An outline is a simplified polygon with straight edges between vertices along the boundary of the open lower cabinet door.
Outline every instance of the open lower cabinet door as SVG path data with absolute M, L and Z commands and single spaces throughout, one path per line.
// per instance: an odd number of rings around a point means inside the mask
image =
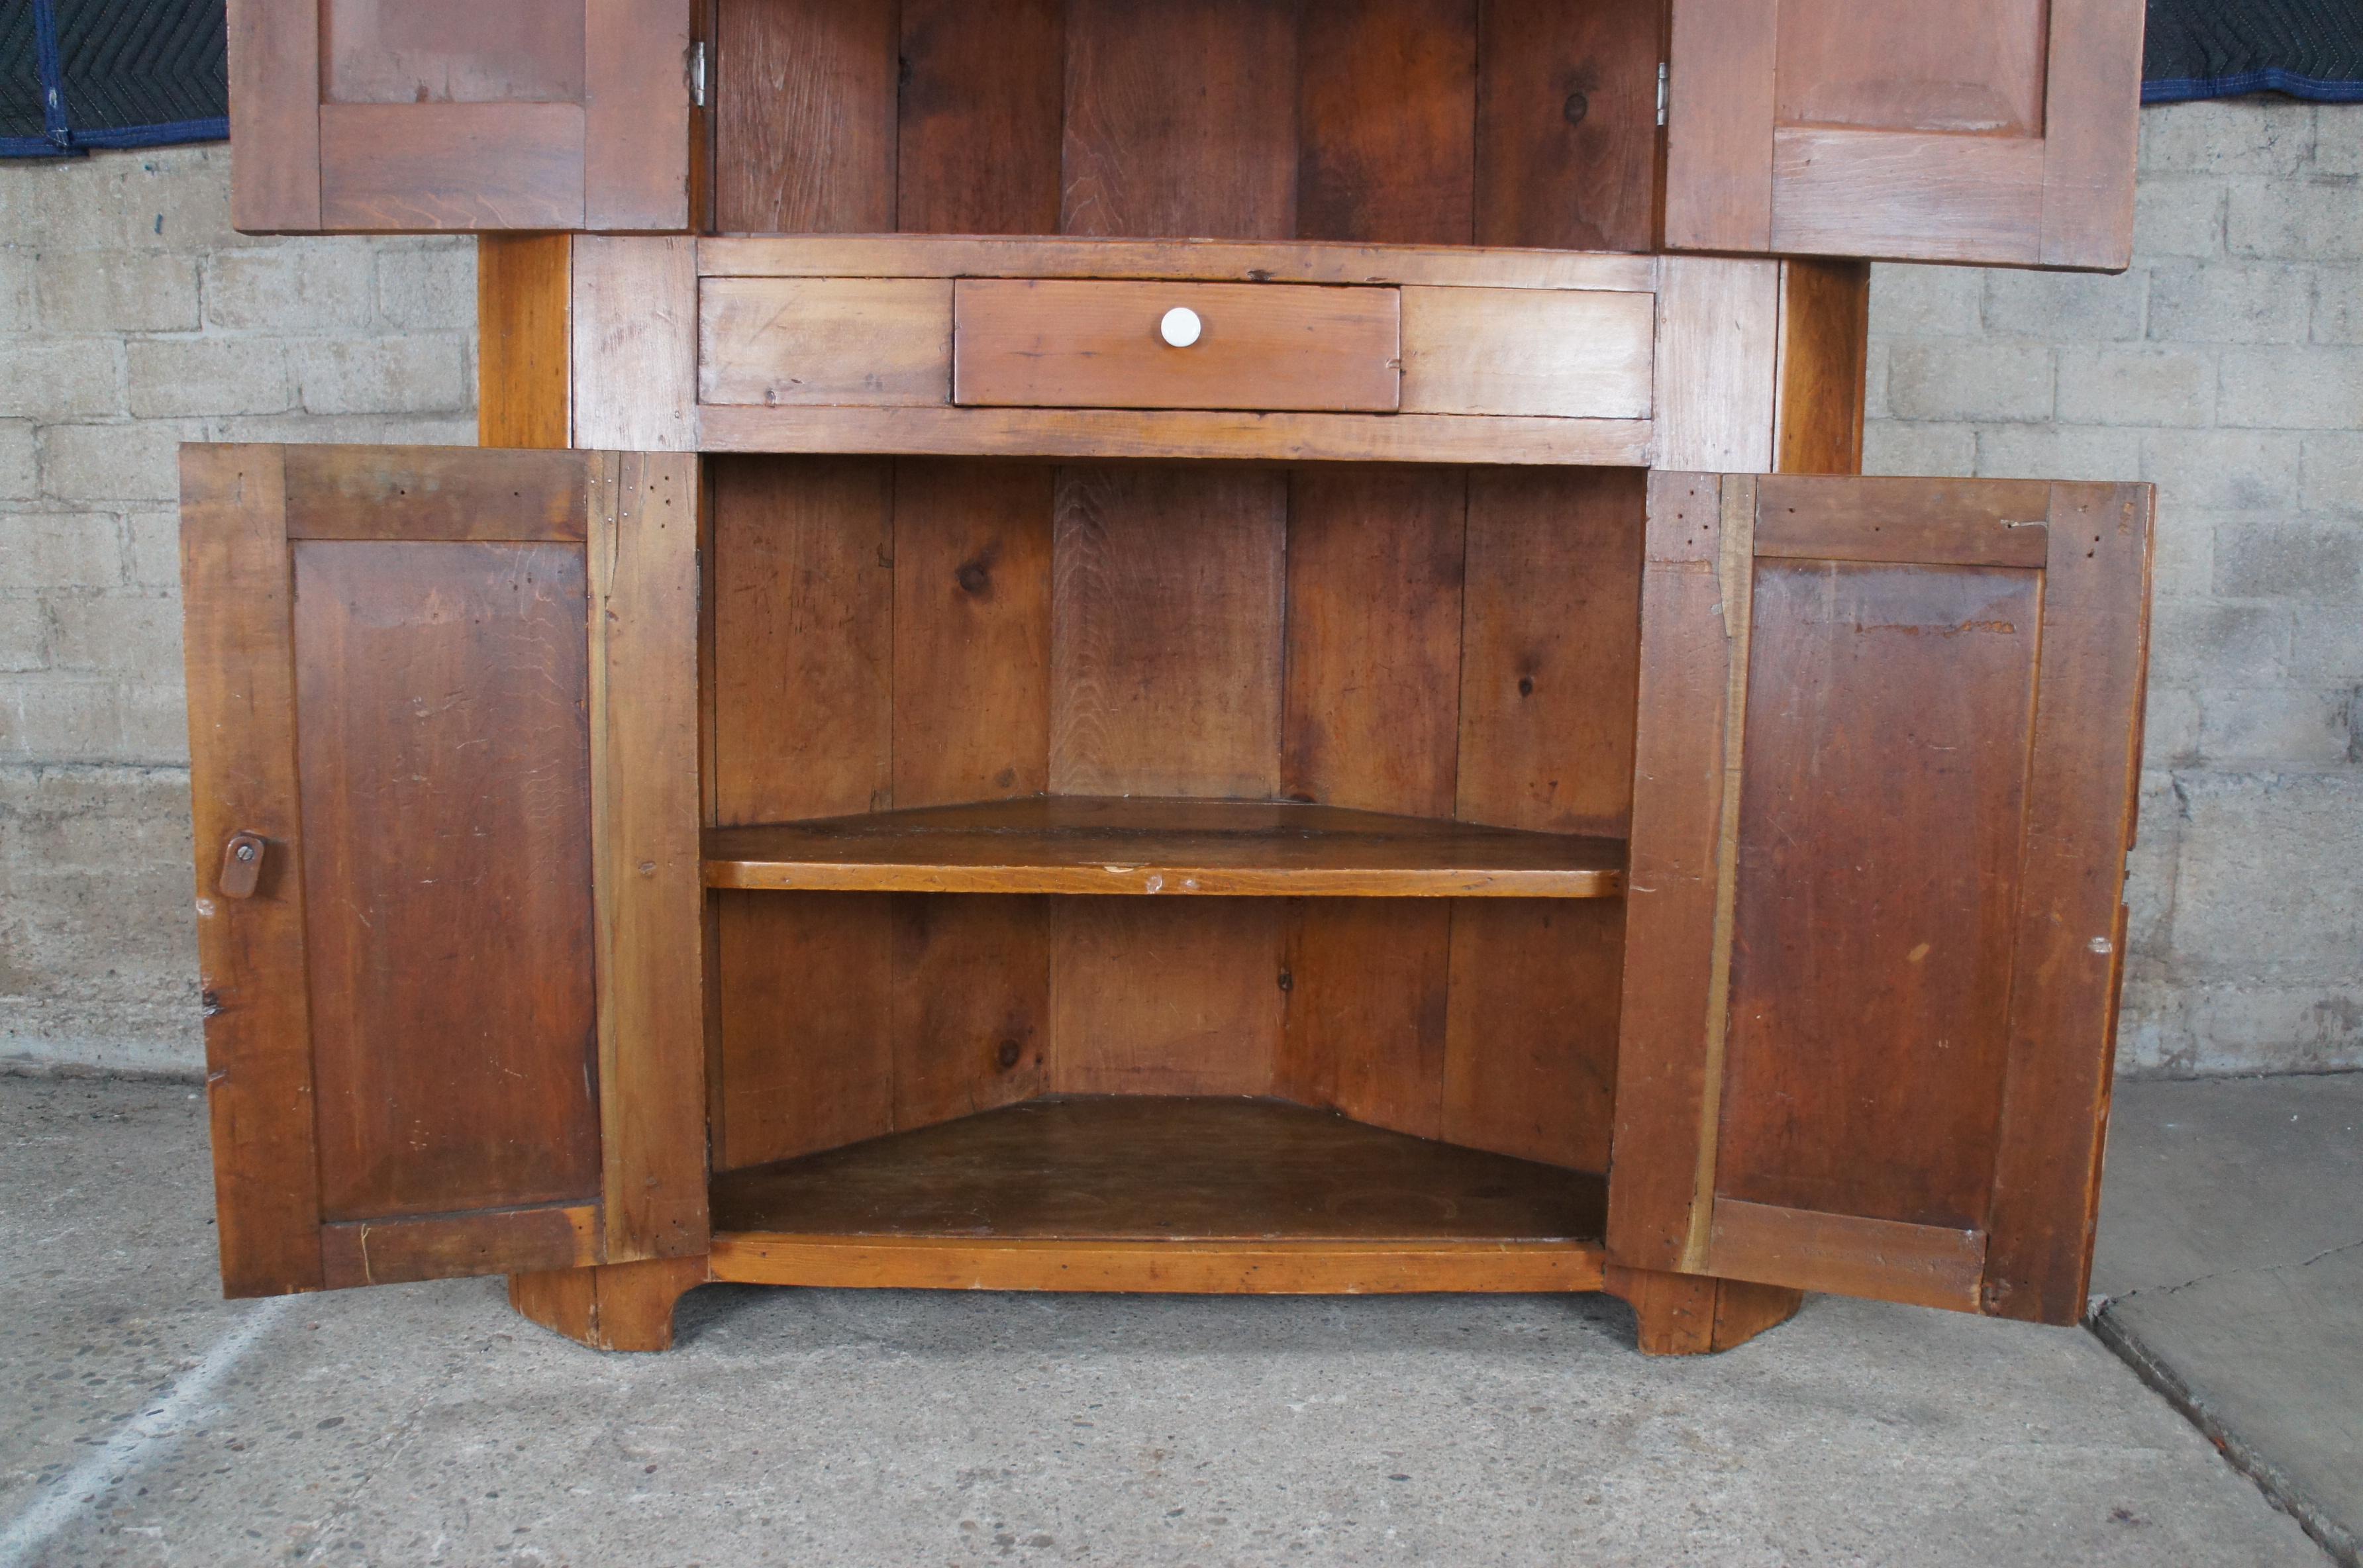
M 2124 931 L 2121 885 L 2134 826 L 2146 657 L 2152 493 L 2142 485 L 1653 474 L 1648 517 L 1625 1001 L 1607 1242 L 1616 1263 L 2068 1324 L 2084 1311 Z
M 248 1296 L 453 1275 L 528 1272 L 698 1253 L 707 1250 L 698 840 L 696 468 L 692 457 L 332 447 L 193 446 L 183 449 L 183 531 L 200 947 L 223 1276 L 228 1295 Z

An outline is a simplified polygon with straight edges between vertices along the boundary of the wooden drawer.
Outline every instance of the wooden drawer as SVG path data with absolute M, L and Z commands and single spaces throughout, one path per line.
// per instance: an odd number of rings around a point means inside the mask
M 1401 295 L 1396 288 L 1077 280 L 960 280 L 954 294 L 954 403 L 974 406 L 1245 410 L 1381 413 L 1396 411 L 1401 402 Z M 1165 341 L 1159 324 L 1177 307 L 1196 313 L 1197 340 L 1179 348 Z

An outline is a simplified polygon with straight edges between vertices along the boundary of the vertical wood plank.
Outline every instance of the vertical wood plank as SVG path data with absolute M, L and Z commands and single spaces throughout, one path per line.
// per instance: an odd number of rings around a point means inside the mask
M 1673 0 L 1669 59 L 1670 66 L 1666 150 L 1664 242 L 1669 248 L 1762 251 L 1771 247 L 1773 137 L 1777 50 L 1777 0 Z
M 720 954 L 722 1088 L 727 1103 L 724 1140 L 716 1147 L 715 1170 L 725 1171 L 789 1158 L 884 1134 L 893 1127 L 893 974 L 892 894 L 784 892 L 717 893 Z
M 2040 260 L 2043 266 L 2119 270 L 2131 257 L 2142 61 L 2143 0 L 2050 0 L 2047 68 Z
M 1475 0 L 1304 0 L 1301 14 L 1296 237 L 1312 240 L 1467 245 L 1474 240 L 1475 121 L 1477 27 Z
M 1037 898 L 912 895 L 893 900 L 893 1125 L 903 1131 L 970 1115 L 1037 1096 L 1047 1086 L 1050 1025 L 1050 901 Z
M 1861 471 L 1868 365 L 1869 262 L 1793 259 L 1781 261 L 1775 447 L 1775 470 L 1784 473 L 1858 474 Z
M 998 462 L 923 459 L 899 462 L 894 481 L 893 795 L 897 806 L 908 808 L 1042 793 L 1048 786 L 1053 470 L 1048 467 Z
M 227 21 L 229 85 L 237 154 L 231 170 L 233 226 L 250 233 L 317 231 L 321 226 L 319 105 L 321 98 L 319 9 L 316 0 L 230 0 Z
M 322 1276 L 305 934 L 303 855 L 294 739 L 295 698 L 283 474 L 278 447 L 187 445 L 182 452 L 182 549 L 195 855 L 195 901 L 222 1279 L 233 1298 L 320 1288 Z M 241 831 L 268 842 L 256 895 L 241 900 L 222 897 L 218 885 L 226 844 Z
M 1288 238 L 1296 231 L 1296 19 L 1294 0 L 1069 0 L 1061 232 L 1071 235 L 1165 237 Z
M 721 0 L 717 22 L 716 206 L 717 230 L 726 233 L 887 233 L 895 230 L 897 88 L 900 29 L 897 5 L 878 0 Z
M 589 4 L 584 14 L 584 226 L 598 230 L 684 230 L 690 227 L 691 107 L 687 74 L 691 8 L 682 4 Z
M 715 461 L 716 801 L 718 826 L 883 810 L 891 804 L 893 548 L 890 465 L 875 458 L 767 458 Z
M 1606 1170 L 1614 1117 L 1623 935 L 1622 911 L 1612 902 L 1584 900 L 1467 900 L 1454 903 L 1442 1135 L 1450 1142 L 1561 1166 L 1593 1171 Z
M 1727 748 L 1737 744 L 1734 676 L 1744 683 L 1745 600 L 1727 595 L 1726 585 L 1748 569 L 1752 554 L 1725 536 L 1724 480 L 1704 474 L 1651 474 L 1643 594 L 1639 699 L 1614 1143 L 1607 1240 L 1612 1257 L 1628 1266 L 1681 1270 L 1705 1209 L 1696 1187 L 1701 1149 L 1713 1146 L 1707 1040 L 1713 1014 L 1718 894 L 1732 848 L 1725 840 Z
M 1491 469 L 1471 471 L 1470 490 L 1457 815 L 1462 820 L 1534 830 L 1622 835 L 1632 806 L 1632 756 L 1646 493 L 1644 474 L 1627 469 Z
M 1283 1013 L 1279 977 L 1282 901 L 1259 899 L 1059 899 L 1053 907 L 1050 1088 L 1061 1094 L 1260 1095 L 1270 1093 Z
M 1477 116 L 1476 240 L 1481 245 L 1640 251 L 1654 248 L 1657 193 L 1657 94 L 1663 22 L 1660 0 L 1614 0 L 1573 6 L 1561 0 L 1483 0 Z
M 1310 899 L 1291 901 L 1282 957 L 1283 1028 L 1273 1092 L 1310 1104 L 1332 1108 L 1355 1120 L 1426 1138 L 1443 1137 L 1452 903 L 1433 900 Z
M 1664 470 L 1768 472 L 1772 465 L 1780 304 L 1778 262 L 1666 257 L 1659 259 L 1656 367 L 1656 467 Z
M 1287 480 L 1281 473 L 1243 469 L 1104 467 L 1063 469 L 1059 477 L 1054 550 L 1050 789 L 1060 793 L 1270 798 L 1278 787 Z
M 696 447 L 697 275 L 693 238 L 579 237 L 574 240 L 572 315 L 573 446 L 593 449 L 694 451 Z
M 604 1262 L 702 1253 L 707 1245 L 704 914 L 698 735 L 699 593 L 697 457 L 627 455 L 605 460 L 590 525 L 593 886 L 596 920 Z
M 479 446 L 498 448 L 563 448 L 571 445 L 571 234 L 487 235 L 478 237 L 479 357 Z
M 2010 1044 L 1989 1229 L 1984 1306 L 1996 1315 L 2064 1324 L 2077 1321 L 2084 1309 L 2109 1101 L 2126 920 L 2122 900 L 2124 856 L 2134 836 L 2146 690 L 2154 495 L 2147 486 L 2053 485 L 2019 919 L 2009 1012 Z
M 897 225 L 905 233 L 1048 235 L 1059 232 L 1065 55 L 1063 0 L 902 0 Z

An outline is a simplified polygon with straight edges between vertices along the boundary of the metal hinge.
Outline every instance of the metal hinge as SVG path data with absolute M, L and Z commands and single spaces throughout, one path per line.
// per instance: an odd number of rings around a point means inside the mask
M 1662 61 L 1658 67 L 1656 125 L 1661 128 L 1668 124 L 1669 105 L 1670 63 Z
M 703 39 L 691 44 L 688 61 L 689 85 L 693 106 L 704 108 L 707 100 L 707 65 L 706 46 Z

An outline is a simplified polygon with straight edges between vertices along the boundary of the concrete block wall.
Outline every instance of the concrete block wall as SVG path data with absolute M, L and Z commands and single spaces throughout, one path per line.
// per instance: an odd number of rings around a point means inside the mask
M 1872 471 L 2155 480 L 2164 491 L 2151 720 L 2121 1065 L 2148 1074 L 2363 1066 L 2363 112 L 2258 100 L 2147 111 L 2136 265 L 2122 279 L 1882 266 L 1875 277 Z M 473 248 L 464 240 L 249 240 L 227 230 L 227 150 L 215 147 L 0 169 L 0 1060 L 194 1071 L 199 1065 L 178 620 L 173 447 L 183 438 L 462 442 L 472 440 Z
M 200 1067 L 177 538 L 177 446 L 183 439 L 472 443 L 474 248 L 467 240 L 249 239 L 228 229 L 228 151 L 218 146 L 0 166 L 0 1064 L 12 1057 L 108 1068 L 189 1071 Z
M 2128 897 L 2134 917 L 2119 1054 L 2122 1070 L 2166 1074 L 2363 1066 L 2363 108 L 2312 105 L 2267 97 L 2145 111 L 2134 267 L 2121 277 L 1894 266 L 1875 272 L 1868 468 L 1876 472 L 2150 480 L 2159 487 L 2160 519 L 2141 830 Z

